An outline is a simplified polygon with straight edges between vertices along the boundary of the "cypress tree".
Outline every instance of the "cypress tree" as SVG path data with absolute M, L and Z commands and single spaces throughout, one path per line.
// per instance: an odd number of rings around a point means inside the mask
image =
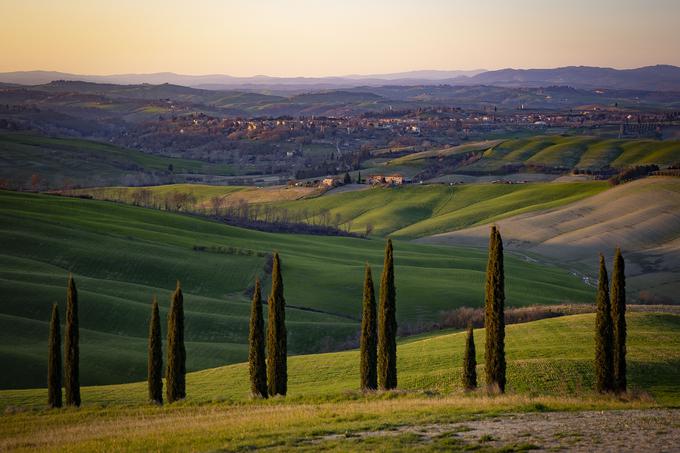
M 80 406 L 81 402 L 79 376 L 79 330 L 78 307 L 78 299 L 76 286 L 72 275 L 69 273 L 67 293 L 65 336 L 64 343 L 64 375 L 65 395 L 66 405 L 75 406 Z
M 614 346 L 613 361 L 614 390 L 619 393 L 625 393 L 627 388 L 626 369 L 626 321 L 625 317 L 626 309 L 625 274 L 625 265 L 620 248 L 617 248 L 615 253 L 612 278 L 611 298 L 613 329 L 613 342 Z
M 393 389 L 397 387 L 396 349 L 396 335 L 397 331 L 396 310 L 396 291 L 394 279 L 393 252 L 392 239 L 388 239 L 385 251 L 384 265 L 381 277 L 381 283 L 378 322 L 378 384 L 380 389 L 385 390 Z
M 251 394 L 256 397 L 267 398 L 267 376 L 265 352 L 264 324 L 262 306 L 260 280 L 256 279 L 251 308 L 249 335 L 249 365 L 251 389 Z
M 48 406 L 51 408 L 58 408 L 62 407 L 62 367 L 61 344 L 61 332 L 58 305 L 55 303 L 52 308 L 52 312 L 50 325 L 48 365 Z
M 504 347 L 505 330 L 504 309 L 505 296 L 504 289 L 504 271 L 502 238 L 497 227 L 492 225 L 490 236 L 488 260 L 486 272 L 485 295 L 485 332 L 486 336 L 485 351 L 485 365 L 486 383 L 489 388 L 497 387 L 500 392 L 504 392 L 506 383 L 506 367 Z
M 596 304 L 596 342 L 595 359 L 596 381 L 596 390 L 601 393 L 613 391 L 613 333 L 607 271 L 605 264 L 604 257 L 600 255 L 598 288 Z
M 152 305 L 151 316 L 149 326 L 148 349 L 148 390 L 149 400 L 157 404 L 162 404 L 163 402 L 162 361 L 162 345 L 160 319 L 158 302 L 154 295 Z
M 463 371 L 462 378 L 463 388 L 466 390 L 474 390 L 477 386 L 476 363 L 476 353 L 472 323 L 468 324 L 463 363 Z
M 168 353 L 166 373 L 166 394 L 167 400 L 171 403 L 186 397 L 185 375 L 186 373 L 186 352 L 184 342 L 184 323 L 183 294 L 178 280 L 176 288 L 172 296 L 170 310 L 168 316 L 168 324 L 167 343 Z
M 377 369 L 376 306 L 372 274 L 370 266 L 366 264 L 365 269 L 365 273 L 363 294 L 360 350 L 361 390 L 377 390 Z
M 281 265 L 278 253 L 274 253 L 271 292 L 268 299 L 268 332 L 267 349 L 268 353 L 267 360 L 268 391 L 269 395 L 286 395 L 287 389 L 287 336 L 285 322 L 285 306 L 284 289 L 281 271 Z

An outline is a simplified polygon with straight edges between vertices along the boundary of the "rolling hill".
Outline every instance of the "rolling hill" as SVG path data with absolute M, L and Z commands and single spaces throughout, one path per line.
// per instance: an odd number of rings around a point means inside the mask
M 547 183 L 507 185 L 499 184 L 482 184 L 455 186 L 437 185 L 417 185 L 389 188 L 378 187 L 367 190 L 324 195 L 320 197 L 277 203 L 277 207 L 287 209 L 292 212 L 309 213 L 309 221 L 315 221 L 314 214 L 327 209 L 332 218 L 339 216 L 340 224 L 347 226 L 351 221 L 351 230 L 362 233 L 368 224 L 373 225 L 373 234 L 410 239 L 442 232 L 455 230 L 509 216 L 520 212 L 535 211 L 561 205 L 599 193 L 608 187 L 602 182 L 584 183 Z
M 175 281 L 179 279 L 185 292 L 189 370 L 193 370 L 245 360 L 249 305 L 247 291 L 258 274 L 267 283 L 267 259 L 273 249 L 281 252 L 288 309 L 290 353 L 315 352 L 352 344 L 357 333 L 364 262 L 369 261 L 377 274 L 381 267 L 384 244 L 383 240 L 274 234 L 236 228 L 194 217 L 106 202 L 1 191 L 0 196 L 0 290 L 4 295 L 0 316 L 0 359 L 10 372 L 0 375 L 0 387 L 44 385 L 48 319 L 52 302 L 63 304 L 67 274 L 73 272 L 81 295 L 82 352 L 85 362 L 82 378 L 84 384 L 113 383 L 140 379 L 145 373 L 147 324 L 152 296 L 157 293 L 164 316 Z M 399 323 L 404 325 L 436 320 L 441 310 L 481 304 L 486 254 L 485 250 L 426 246 L 397 241 L 395 247 Z M 590 302 L 593 290 L 559 267 L 538 265 L 508 255 L 506 259 L 508 305 L 526 305 L 567 301 Z
M 680 162 L 680 142 L 672 140 L 664 141 L 636 139 L 606 139 L 588 136 L 535 135 L 525 138 L 477 142 L 456 146 L 418 152 L 395 158 L 383 160 L 379 165 L 374 164 L 363 171 L 378 174 L 400 172 L 408 176 L 428 179 L 449 174 L 478 175 L 500 175 L 513 174 L 520 171 L 564 173 L 573 169 L 595 171 L 608 168 L 622 169 L 631 166 L 649 164 L 667 166 Z
M 176 180 L 183 180 L 182 173 L 198 174 L 225 175 L 234 174 L 230 166 L 187 159 L 181 159 L 157 156 L 105 143 L 88 140 L 46 137 L 28 134 L 0 134 L 0 179 L 4 179 L 8 185 L 19 185 L 26 188 L 31 188 L 31 176 L 37 175 L 40 181 L 36 188 L 62 187 L 66 185 L 77 185 L 81 186 Z
M 622 185 L 577 202 L 543 211 L 526 213 L 494 221 L 500 227 L 507 249 L 524 251 L 550 258 L 571 266 L 594 270 L 596 265 L 596 253 L 603 252 L 610 259 L 616 246 L 620 246 L 625 254 L 627 265 L 629 294 L 633 297 L 656 295 L 677 302 L 680 287 L 680 178 L 651 177 Z M 431 236 L 419 240 L 428 243 L 484 246 L 487 234 L 487 223 L 474 227 Z M 640 290 L 649 294 L 639 294 Z

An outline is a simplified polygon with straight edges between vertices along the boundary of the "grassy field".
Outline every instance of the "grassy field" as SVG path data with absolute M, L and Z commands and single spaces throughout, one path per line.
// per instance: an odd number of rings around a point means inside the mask
M 367 224 L 374 225 L 374 234 L 405 238 L 413 238 L 455 230 L 493 221 L 516 214 L 561 206 L 600 193 L 608 188 L 605 182 L 585 182 L 581 183 L 544 183 L 509 185 L 499 184 L 481 184 L 456 186 L 434 185 L 383 188 L 377 187 L 369 190 L 326 195 L 319 197 L 275 204 L 293 211 L 316 213 L 327 208 L 332 218 L 339 214 L 342 226 L 351 221 L 353 231 L 364 232 Z
M 319 445 L 309 442 L 316 438 L 330 449 L 385 448 L 397 450 L 418 447 L 419 443 L 400 435 L 387 436 L 359 444 L 355 442 L 358 433 L 365 431 L 391 431 L 403 426 L 441 424 L 475 419 L 506 412 L 597 409 L 625 409 L 678 405 L 680 396 L 680 316 L 656 313 L 629 313 L 628 376 L 632 396 L 624 399 L 596 396 L 593 392 L 594 314 L 578 315 L 507 326 L 506 349 L 508 364 L 508 396 L 488 397 L 479 392 L 464 395 L 459 385 L 465 333 L 437 333 L 400 341 L 398 347 L 399 392 L 364 395 L 358 392 L 358 351 L 293 357 L 289 358 L 289 392 L 287 397 L 253 402 L 248 397 L 247 364 L 239 364 L 188 374 L 186 402 L 161 408 L 146 406 L 146 388 L 144 383 L 84 388 L 82 410 L 44 411 L 46 391 L 42 389 L 0 391 L 0 401 L 5 411 L 0 429 L 0 448 L 62 448 L 86 450 L 207 450 L 225 448 L 232 450 L 262 447 L 284 450 L 295 446 L 319 450 Z M 483 363 L 483 330 L 476 330 L 477 362 Z M 422 448 L 447 449 L 438 439 Z M 483 367 L 478 365 L 478 375 L 483 377 Z
M 151 297 L 157 293 L 164 316 L 176 278 L 181 280 L 185 293 L 190 370 L 245 360 L 249 302 L 245 292 L 258 274 L 269 284 L 263 267 L 272 249 L 281 252 L 289 315 L 289 344 L 292 353 L 315 352 L 334 347 L 354 338 L 358 330 L 364 262 L 369 261 L 377 276 L 382 264 L 384 240 L 275 234 L 240 229 L 197 218 L 106 202 L 42 195 L 0 192 L 0 290 L 4 294 L 0 316 L 0 357 L 8 372 L 0 374 L 0 387 L 30 387 L 44 384 L 47 325 L 52 301 L 63 305 L 67 273 L 73 271 L 81 296 L 81 318 L 84 357 L 95 359 L 84 362 L 83 379 L 84 384 L 112 383 L 140 379 L 145 373 L 145 344 Z M 463 306 L 477 306 L 481 303 L 486 254 L 483 249 L 426 246 L 396 241 L 395 251 L 399 322 L 403 325 L 436 320 L 440 311 Z M 567 302 L 591 302 L 593 290 L 559 267 L 538 265 L 513 256 L 506 257 L 508 305 L 520 305 Z
M 37 174 L 52 187 L 66 185 L 103 185 L 120 183 L 126 175 L 135 175 L 141 172 L 166 172 L 171 165 L 175 173 L 193 173 L 217 175 L 228 175 L 234 173 L 228 165 L 213 164 L 192 160 L 156 156 L 104 143 L 78 139 L 51 138 L 26 134 L 0 134 L 0 178 L 23 182 L 28 187 L 32 175 Z

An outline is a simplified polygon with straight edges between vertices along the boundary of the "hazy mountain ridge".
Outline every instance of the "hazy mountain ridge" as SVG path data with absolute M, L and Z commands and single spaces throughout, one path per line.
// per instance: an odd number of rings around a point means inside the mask
M 561 85 L 585 89 L 599 88 L 656 91 L 680 91 L 680 67 L 668 65 L 658 65 L 631 69 L 621 69 L 581 66 L 572 66 L 548 69 L 505 69 L 490 71 L 479 70 L 469 71 L 439 71 L 423 70 L 384 74 L 336 76 L 326 77 L 277 77 L 261 75 L 249 77 L 238 77 L 218 74 L 200 75 L 185 75 L 166 72 L 147 74 L 87 75 L 48 71 L 21 71 L 0 73 L 0 83 L 12 83 L 26 85 L 41 85 L 56 80 L 77 80 L 98 83 L 127 84 L 171 84 L 213 90 L 226 90 L 230 89 L 300 91 L 352 88 L 358 86 L 369 86 L 464 85 L 485 85 L 515 87 L 535 87 Z

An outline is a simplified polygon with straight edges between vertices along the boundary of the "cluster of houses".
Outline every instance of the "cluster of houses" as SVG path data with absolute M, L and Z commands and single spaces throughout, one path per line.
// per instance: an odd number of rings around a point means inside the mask
M 370 185 L 381 185 L 398 186 L 411 183 L 411 179 L 399 173 L 384 175 L 369 175 L 361 182 Z M 341 186 L 345 184 L 344 178 L 341 176 L 330 176 L 322 179 L 318 179 L 302 181 L 297 181 L 293 180 L 289 181 L 289 185 L 293 185 L 299 187 L 314 187 L 331 188 Z

